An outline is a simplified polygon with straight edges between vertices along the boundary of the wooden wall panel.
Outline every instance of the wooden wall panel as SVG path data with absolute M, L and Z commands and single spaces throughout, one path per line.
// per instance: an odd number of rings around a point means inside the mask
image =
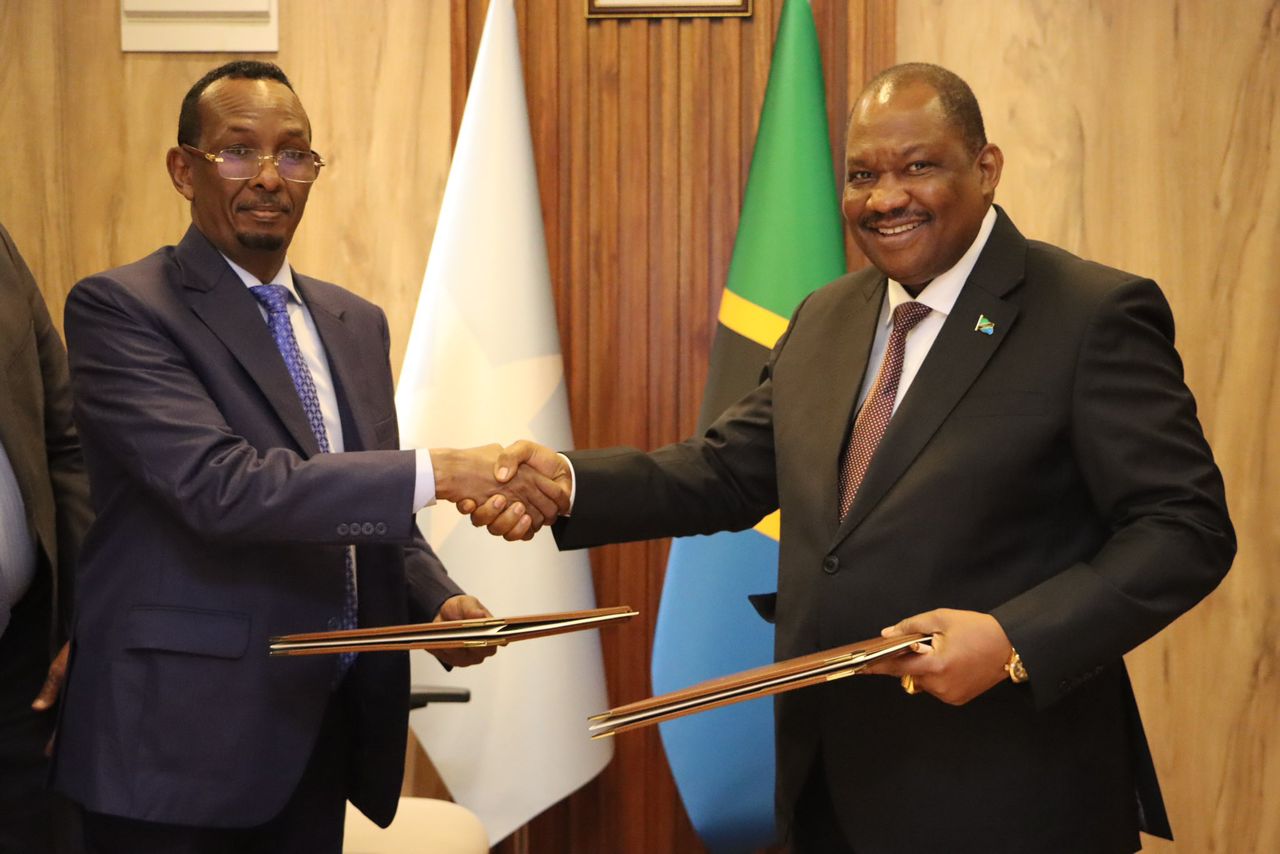
M 33 269 L 59 324 L 66 293 L 79 277 L 138 258 L 181 237 L 190 219 L 186 204 L 170 184 L 164 164 L 165 152 L 174 142 L 180 98 L 202 73 L 237 54 L 122 54 L 119 48 L 119 0 L 5 0 L 0 8 L 0 174 L 0 215 Z M 314 190 L 289 257 L 298 269 L 342 284 L 378 302 L 388 311 L 393 339 L 393 364 L 399 365 L 416 301 L 450 156 L 449 4 L 375 0 L 328 0 L 321 6 L 299 0 L 281 0 L 280 52 L 260 57 L 279 63 L 292 80 L 312 120 L 314 144 L 331 161 Z
M 720 295 L 726 277 L 783 0 L 757 0 L 752 19 L 642 19 L 587 22 L 580 3 L 517 0 L 528 99 L 576 443 L 583 447 L 626 444 L 650 448 L 688 436 L 697 422 Z M 499 852 L 702 852 L 679 801 L 655 730 L 620 737 L 612 765 L 594 782 L 538 818 L 498 848 Z M 602 637 L 611 702 L 631 701 L 650 694 L 649 661 L 668 542 L 609 547 L 592 553 L 598 602 L 632 604 L 643 612 L 638 626 Z M 828 80 L 832 138 L 843 154 L 843 127 L 851 92 L 860 91 L 872 57 L 892 57 L 892 4 L 813 0 Z M 454 124 L 455 134 L 487 7 L 486 0 L 452 0 Z
M 138 258 L 181 237 L 189 221 L 188 205 L 169 183 L 164 154 L 174 144 L 179 104 L 188 87 L 208 69 L 242 54 L 123 54 L 119 49 L 119 0 L 3 0 L 0 4 L 0 194 L 0 215 L 32 269 L 60 328 L 65 295 L 79 278 Z M 279 63 L 290 77 L 312 120 L 314 143 L 331 162 L 315 188 L 289 256 L 299 270 L 346 285 L 385 307 L 390 319 L 394 364 L 398 369 L 416 303 L 450 159 L 451 93 L 449 6 L 444 0 L 325 0 L 324 4 L 281 0 L 280 53 L 260 57 Z M 410 744 L 408 786 L 418 795 L 446 794 L 420 747 Z
M 1224 473 L 1241 549 L 1230 577 L 1207 601 L 1128 657 L 1177 839 L 1176 845 L 1146 839 L 1149 851 L 1280 852 L 1280 814 L 1265 795 L 1280 786 L 1280 634 L 1276 632 L 1280 601 L 1280 509 L 1275 486 L 1280 480 L 1280 290 L 1274 286 L 1280 261 L 1280 7 L 1272 0 L 1122 0 L 1082 3 L 987 0 L 898 0 L 898 58 L 940 62 L 968 79 L 983 106 L 990 138 L 1003 147 L 1007 162 L 997 197 L 1025 233 L 1109 264 L 1155 277 L 1168 295 L 1178 323 L 1179 348 L 1208 435 Z

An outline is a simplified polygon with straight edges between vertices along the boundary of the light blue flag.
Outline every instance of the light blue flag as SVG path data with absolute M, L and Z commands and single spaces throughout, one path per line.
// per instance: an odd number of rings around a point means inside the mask
M 738 231 L 720 313 L 699 429 L 705 428 L 724 408 L 754 388 L 771 347 L 785 329 L 788 315 L 811 291 L 844 273 L 843 236 L 830 149 L 820 54 L 812 13 L 807 0 L 787 0 L 783 9 Z M 652 665 L 653 688 L 659 694 L 772 662 L 773 628 L 755 613 L 746 595 L 776 591 L 779 519 L 776 512 L 749 531 L 677 540 L 672 547 L 658 616 Z M 774 842 L 774 742 L 771 700 L 758 699 L 663 723 L 659 729 L 676 783 L 694 828 L 713 853 L 749 851 Z

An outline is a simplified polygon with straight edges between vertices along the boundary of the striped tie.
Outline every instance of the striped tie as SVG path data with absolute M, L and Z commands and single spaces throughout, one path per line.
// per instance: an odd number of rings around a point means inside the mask
M 288 304 L 292 294 L 284 285 L 270 284 L 250 287 L 251 294 L 267 309 L 269 327 L 287 368 L 321 452 L 330 453 L 330 447 L 318 396 L 312 375 L 299 348 L 288 313 Z M 354 558 L 351 548 L 346 548 L 345 553 L 346 574 L 344 599 L 340 617 L 340 629 L 356 629 L 358 608 Z M 355 653 L 340 653 L 338 659 L 339 678 L 345 673 L 355 659 Z

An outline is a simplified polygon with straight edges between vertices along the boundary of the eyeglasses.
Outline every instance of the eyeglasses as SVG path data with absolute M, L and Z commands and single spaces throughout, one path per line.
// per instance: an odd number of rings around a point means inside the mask
M 206 152 L 187 144 L 182 144 L 182 148 L 199 155 L 215 165 L 219 176 L 229 180 L 247 180 L 255 178 L 261 171 L 264 161 L 272 161 L 280 177 L 291 182 L 308 183 L 316 181 L 321 167 L 327 164 L 318 152 L 287 149 L 271 154 L 264 154 L 258 149 L 241 146 L 232 146 L 224 149 L 215 154 Z

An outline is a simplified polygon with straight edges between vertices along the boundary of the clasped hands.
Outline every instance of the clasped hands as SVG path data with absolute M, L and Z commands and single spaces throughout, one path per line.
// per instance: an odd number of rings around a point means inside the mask
M 506 449 L 496 444 L 470 449 L 431 449 L 437 497 L 453 502 L 462 513 L 472 515 L 473 524 L 487 526 L 491 532 L 512 541 L 530 539 L 541 527 L 569 510 L 572 482 L 570 469 L 554 451 L 531 442 L 517 442 Z M 444 601 L 434 622 L 487 618 L 493 615 L 475 596 L 457 595 Z M 493 655 L 497 647 L 437 651 L 433 654 L 444 664 L 456 667 L 472 666 Z
M 437 495 L 455 503 L 460 512 L 471 517 L 472 524 L 511 541 L 531 539 L 542 526 L 569 512 L 573 472 L 559 453 L 531 441 L 518 441 L 504 448 L 496 444 L 462 451 L 431 451 L 437 478 Z M 983 612 L 938 608 L 905 619 L 881 632 L 887 638 L 913 633 L 933 634 L 932 644 L 916 644 L 911 655 L 893 657 L 874 663 L 865 672 L 896 677 L 912 676 L 914 687 L 952 705 L 963 705 L 1008 678 L 1004 667 L 1013 649 L 1004 630 L 994 617 Z
M 431 457 L 435 475 L 437 496 L 455 504 L 460 512 L 470 516 L 473 525 L 487 528 L 490 533 L 510 541 L 531 539 L 542 527 L 569 511 L 572 488 L 572 471 L 556 451 L 536 443 L 522 440 L 505 447 L 495 444 L 469 449 L 431 449 Z

